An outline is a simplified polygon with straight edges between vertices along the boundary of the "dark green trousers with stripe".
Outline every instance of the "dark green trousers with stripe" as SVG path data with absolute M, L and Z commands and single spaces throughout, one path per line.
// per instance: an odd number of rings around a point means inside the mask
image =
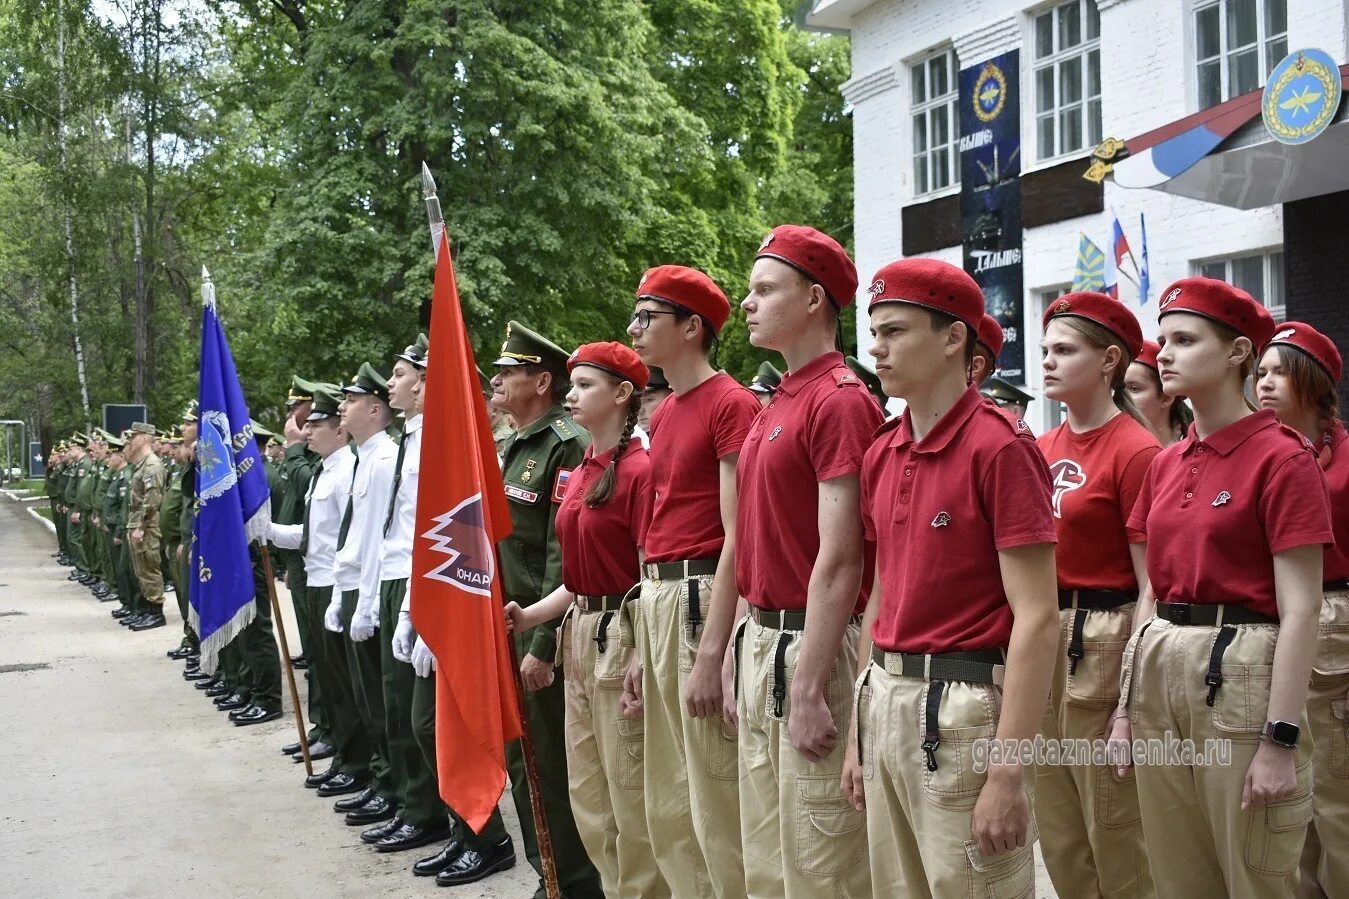
M 344 641 L 350 668 L 352 690 L 360 717 L 371 744 L 370 769 L 374 787 L 379 795 L 389 801 L 397 804 L 400 798 L 395 788 L 390 765 L 386 729 L 382 677 L 382 664 L 379 642 L 383 638 L 381 629 L 365 641 L 357 642 L 350 639 L 350 625 L 357 605 L 358 591 L 344 591 L 342 595 L 341 614 L 345 634 Z
M 323 616 L 331 600 L 334 586 L 307 587 L 308 605 L 316 613 L 319 629 L 308 650 L 311 674 L 320 686 L 325 715 L 332 745 L 336 750 L 332 764 L 335 769 L 359 779 L 370 777 L 371 743 L 361 719 L 352 687 L 353 682 L 346 647 L 348 641 L 345 634 L 331 632 L 322 626 Z

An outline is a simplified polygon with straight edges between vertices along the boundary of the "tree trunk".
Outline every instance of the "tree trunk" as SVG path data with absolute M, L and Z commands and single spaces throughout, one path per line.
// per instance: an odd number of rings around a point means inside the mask
M 57 129 L 62 181 L 63 207 L 63 223 L 68 275 L 72 337 L 86 431 L 92 429 L 91 408 L 80 333 L 78 306 L 78 290 L 73 241 L 73 212 L 71 207 L 66 120 L 67 90 L 65 76 L 65 29 L 64 0 L 58 0 L 58 116 Z

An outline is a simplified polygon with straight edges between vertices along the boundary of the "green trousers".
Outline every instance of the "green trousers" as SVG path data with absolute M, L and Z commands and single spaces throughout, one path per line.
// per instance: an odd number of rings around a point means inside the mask
M 598 873 L 590 861 L 575 825 L 570 804 L 566 754 L 564 689 L 562 676 L 556 676 L 551 685 L 541 690 L 525 693 L 527 719 L 534 746 L 544 808 L 550 831 L 560 889 L 571 899 L 599 898 L 604 896 Z M 542 878 L 543 873 L 520 740 L 507 746 L 507 760 L 513 798 L 520 821 L 526 856 Z M 527 650 L 530 631 L 514 635 L 518 657 L 523 658 Z M 534 896 L 546 896 L 542 884 Z
M 278 649 L 273 627 L 270 589 L 261 562 L 261 554 L 254 543 L 250 548 L 250 555 L 253 561 L 255 617 L 241 635 L 244 641 L 242 648 L 250 677 L 251 699 L 254 704 L 269 710 L 281 709 L 282 679 Z
M 285 578 L 295 612 L 300 648 L 310 666 L 302 671 L 307 687 L 307 714 L 310 727 L 308 738 L 310 742 L 321 740 L 332 745 L 331 735 L 324 711 L 321 680 L 314 674 L 310 647 L 321 639 L 315 632 L 315 627 L 322 628 L 322 609 L 316 621 L 311 604 L 303 558 L 299 553 L 288 550 L 272 551 L 273 561 L 284 560 Z
M 217 673 L 233 694 L 251 702 L 252 691 L 241 645 L 242 633 L 220 650 Z
M 69 556 L 68 550 L 67 535 L 68 522 L 65 515 L 59 512 L 57 500 L 53 498 L 50 501 L 51 505 L 52 521 L 55 527 L 58 543 L 58 550 L 63 555 Z
M 397 793 L 403 822 L 418 827 L 439 827 L 447 821 L 447 810 L 439 795 L 435 766 L 428 766 L 413 730 L 412 705 L 416 674 L 411 665 L 395 659 L 392 652 L 392 637 L 406 593 L 407 579 L 381 582 L 380 620 L 382 625 L 377 638 L 380 644 L 382 679 L 386 719 L 386 735 L 391 773 Z
M 126 531 L 120 530 L 115 537 L 121 542 L 114 542 L 112 547 L 113 565 L 115 576 L 114 583 L 122 604 L 137 613 L 146 610 L 138 580 L 133 573 L 128 543 L 129 537 Z
M 116 575 L 113 562 L 113 529 L 100 526 L 97 535 L 98 540 L 100 577 L 109 588 L 116 589 Z
M 382 631 L 378 630 L 373 636 L 363 642 L 355 642 L 349 638 L 351 621 L 357 604 L 358 591 L 343 591 L 341 603 L 341 615 L 345 633 L 344 640 L 350 670 L 352 689 L 360 718 L 371 744 L 370 769 L 374 787 L 380 796 L 396 804 L 399 798 L 395 788 L 390 765 L 386 731 L 379 642 L 382 638 Z
M 181 559 L 175 554 L 173 561 L 177 571 L 178 597 L 178 603 L 183 622 L 184 642 L 189 646 L 195 649 L 199 648 L 199 639 L 190 624 L 191 571 L 188 548 L 184 544 Z
M 412 735 L 423 759 L 423 763 L 434 780 L 438 767 L 438 758 L 436 746 L 436 695 L 438 674 L 434 672 L 428 677 L 416 677 L 414 672 L 410 709 Z M 452 838 L 460 840 L 470 847 L 484 852 L 504 841 L 509 836 L 499 809 L 495 809 L 481 832 L 475 835 L 465 822 L 451 809 L 447 809 L 452 829 Z
M 336 770 L 364 780 L 370 776 L 371 744 L 358 710 L 352 686 L 353 682 L 346 647 L 348 640 L 344 634 L 331 632 L 322 627 L 323 616 L 332 598 L 333 586 L 307 588 L 308 606 L 320 626 L 308 650 L 309 672 L 320 687 L 330 740 L 336 751 L 332 763 Z
M 85 524 L 83 520 L 76 522 L 67 517 L 67 553 L 80 573 L 88 573 L 87 563 L 85 557 L 83 535 Z M 73 516 L 73 512 L 67 516 Z
M 81 512 L 82 523 L 81 540 L 86 571 L 96 577 L 99 572 L 96 537 L 99 530 L 92 523 L 87 521 L 91 514 L 87 512 Z

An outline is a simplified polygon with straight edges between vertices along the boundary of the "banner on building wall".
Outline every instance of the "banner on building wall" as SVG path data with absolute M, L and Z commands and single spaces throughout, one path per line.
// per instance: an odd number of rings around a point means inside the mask
M 1019 51 L 1012 51 L 961 70 L 959 99 L 961 192 L 960 199 L 964 268 L 983 288 L 987 311 L 1002 324 L 1006 339 L 996 367 L 996 375 L 1012 383 L 1025 385 L 1024 309 L 1020 167 L 1021 153 L 1019 87 Z

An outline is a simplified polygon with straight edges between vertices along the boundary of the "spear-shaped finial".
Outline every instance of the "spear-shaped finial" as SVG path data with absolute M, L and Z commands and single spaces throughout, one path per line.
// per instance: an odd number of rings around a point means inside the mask
M 214 309 L 216 305 L 215 289 L 209 272 L 203 264 L 202 271 L 202 280 L 201 293 L 203 305 Z
M 444 223 L 437 192 L 437 187 L 427 163 L 423 162 L 422 169 L 422 178 L 423 196 L 426 204 L 431 237 L 434 253 L 438 255 L 444 230 Z

